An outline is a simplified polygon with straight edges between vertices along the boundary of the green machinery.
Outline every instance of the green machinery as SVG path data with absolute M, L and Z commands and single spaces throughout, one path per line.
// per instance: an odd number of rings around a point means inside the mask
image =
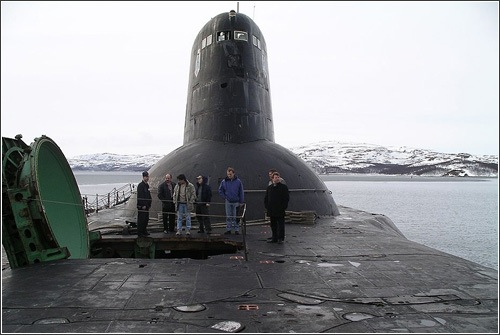
M 72 171 L 65 157 L 59 147 L 48 137 L 44 135 L 36 139 L 29 146 L 21 140 L 22 136 L 18 134 L 14 139 L 2 137 L 2 243 L 12 269 L 36 263 L 67 258 L 80 259 L 89 257 L 90 242 L 86 216 L 84 211 L 80 192 Z

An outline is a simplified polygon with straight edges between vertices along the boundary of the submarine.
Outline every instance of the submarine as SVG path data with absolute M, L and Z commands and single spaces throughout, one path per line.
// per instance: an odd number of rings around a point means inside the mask
M 105 233 L 111 227 L 124 228 L 125 204 L 103 210 L 86 217 L 77 184 L 66 159 L 57 144 L 47 136 L 40 136 L 29 146 L 17 135 L 14 139 L 2 137 L 2 241 L 10 267 L 2 266 L 2 333 L 97 333 L 130 334 L 147 333 L 356 333 L 498 333 L 498 270 L 487 267 L 408 240 L 388 217 L 339 205 L 339 215 L 319 217 L 314 223 L 286 222 L 286 238 L 283 244 L 266 243 L 271 229 L 267 223 L 243 223 L 243 235 L 224 235 L 225 226 L 213 227 L 212 235 L 177 237 L 163 233 L 159 223 L 150 222 L 150 237 Z M 220 252 L 201 259 L 190 256 L 163 258 L 153 256 L 155 251 L 171 254 L 179 247 L 206 251 L 211 245 L 236 243 L 246 238 L 245 250 Z M 96 257 L 94 253 L 104 241 L 121 252 L 121 256 L 105 255 Z M 126 243 L 133 245 L 128 251 L 121 247 Z M 135 257 L 124 256 L 129 250 Z M 91 228 L 101 225 L 101 231 Z
M 274 139 L 274 121 L 272 112 L 270 78 L 267 58 L 268 52 L 264 36 L 254 21 L 244 14 L 232 10 L 214 17 L 205 24 L 196 37 L 192 46 L 186 107 L 183 145 L 166 155 L 149 169 L 149 184 L 153 193 L 168 172 L 174 177 L 182 173 L 193 183 L 198 175 L 206 175 L 214 193 L 211 214 L 223 214 L 222 200 L 216 191 L 222 179 L 226 177 L 226 168 L 233 167 L 245 188 L 246 220 L 256 220 L 265 218 L 264 195 L 269 180 L 268 173 L 269 169 L 275 168 L 285 180 L 290 192 L 289 211 L 300 212 L 313 212 L 317 215 L 338 215 L 339 211 L 330 191 L 316 173 L 304 161 L 289 150 L 276 143 Z M 161 213 L 161 203 L 154 193 L 150 213 Z M 133 197 L 129 204 L 130 215 L 138 215 Z
M 90 230 L 93 225 L 123 226 L 134 201 L 87 216 L 73 173 L 61 150 L 51 138 L 43 135 L 27 146 L 19 135 L 14 138 L 2 137 L 2 241 L 11 267 L 2 267 L 2 333 L 307 333 L 498 333 L 498 271 L 408 240 L 387 216 L 337 205 L 323 187 L 295 157 L 273 142 L 270 113 L 269 87 L 262 86 L 267 116 L 249 112 L 242 107 L 219 112 L 217 107 L 225 102 L 240 101 L 235 95 L 208 94 L 201 100 L 191 97 L 193 104 L 212 106 L 211 112 L 196 114 L 200 109 L 187 107 L 185 144 L 159 161 L 149 172 L 162 180 L 164 170 L 174 174 L 188 171 L 210 175 L 213 180 L 223 177 L 227 164 L 233 166 L 247 184 L 249 214 L 259 216 L 259 196 L 252 196 L 267 184 L 268 164 L 280 170 L 292 189 L 290 196 L 305 200 L 304 204 L 294 204 L 294 210 L 317 210 L 321 215 L 313 224 L 286 222 L 286 239 L 283 244 L 266 243 L 271 229 L 267 224 L 244 224 L 243 235 L 223 236 L 224 227 L 215 227 L 213 236 L 185 237 L 166 236 L 159 227 L 147 237 L 128 235 L 106 235 L 104 231 Z M 245 258 L 240 251 L 216 254 L 205 258 L 179 257 L 164 259 L 153 257 L 151 251 L 163 243 L 169 254 L 180 243 L 206 248 L 211 242 L 246 239 Z M 106 237 L 117 245 L 129 242 L 134 244 L 132 252 L 142 257 L 94 257 L 95 244 Z M 255 86 L 265 81 L 244 81 L 245 67 L 229 67 L 239 62 L 220 53 L 229 68 L 242 77 L 220 77 L 217 85 L 204 82 L 206 90 L 232 89 L 229 84 Z M 263 38 L 255 26 L 243 16 L 229 12 L 220 15 L 221 22 L 236 16 L 249 25 L 236 28 L 260 38 L 262 49 Z M 203 29 L 223 33 L 224 41 L 232 41 L 232 24 L 218 26 L 217 16 Z M 203 54 L 193 47 L 194 63 L 191 68 L 201 76 Z M 223 136 L 199 125 L 200 120 L 215 127 L 219 121 Z M 194 81 L 189 83 L 193 93 L 202 88 Z M 253 159 L 261 163 L 251 169 L 245 169 L 245 164 L 253 164 Z M 208 43 L 202 28 L 200 47 Z M 200 157 L 210 159 L 211 164 L 197 162 Z M 196 166 L 183 165 L 181 159 L 185 159 Z M 227 44 L 224 50 L 232 51 L 233 44 Z M 249 150 L 248 157 L 240 153 L 242 149 Z M 259 177 L 259 183 L 253 182 L 250 177 Z M 207 100 L 211 97 L 218 99 L 210 104 Z M 221 64 L 220 72 L 229 71 Z

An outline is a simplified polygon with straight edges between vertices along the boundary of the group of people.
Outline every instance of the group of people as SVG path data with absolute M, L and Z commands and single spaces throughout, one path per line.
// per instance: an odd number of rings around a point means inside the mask
M 177 176 L 177 183 L 173 183 L 171 174 L 165 174 L 165 181 L 160 184 L 158 188 L 158 197 L 161 201 L 162 207 L 164 233 L 168 234 L 176 231 L 176 236 L 181 234 L 184 219 L 186 223 L 186 235 L 190 235 L 190 231 L 192 226 L 191 213 L 194 208 L 197 215 L 199 226 L 199 233 L 211 233 L 211 227 L 209 215 L 209 208 L 212 197 L 212 191 L 207 177 L 201 175 L 197 177 L 197 181 L 195 185 L 188 181 L 185 175 L 181 174 Z M 142 173 L 143 179 L 139 184 L 137 188 L 137 205 L 138 213 L 137 224 L 138 236 L 142 237 L 149 235 L 146 228 L 149 218 L 149 208 L 151 207 L 152 199 L 149 189 L 149 173 L 146 171 Z M 176 213 L 177 215 L 177 228 L 175 228 L 176 224 Z
M 177 222 L 176 235 L 181 235 L 183 221 L 186 221 L 186 235 L 190 235 L 192 225 L 190 213 L 195 210 L 199 225 L 199 233 L 205 233 L 210 234 L 212 230 L 209 213 L 210 202 L 212 201 L 212 190 L 208 182 L 208 177 L 199 174 L 195 185 L 188 181 L 185 175 L 181 174 L 177 176 L 177 183 L 173 183 L 171 174 L 165 174 L 165 181 L 158 186 L 158 197 L 162 203 L 164 234 L 173 233 Z M 271 224 L 272 236 L 268 242 L 282 244 L 285 237 L 285 213 L 289 200 L 289 190 L 284 180 L 275 169 L 270 169 L 269 174 L 269 182 L 264 199 L 264 204 Z M 218 193 L 225 200 L 226 230 L 224 234 L 228 235 L 233 232 L 238 236 L 240 228 L 239 221 L 237 214 L 239 207 L 244 204 L 244 190 L 242 181 L 238 178 L 233 167 L 227 167 L 226 176 L 221 182 L 218 188 Z M 149 174 L 146 170 L 142 175 L 143 179 L 137 186 L 137 207 L 138 211 L 137 224 L 137 233 L 139 237 L 148 236 L 147 226 L 149 219 L 149 209 L 152 203 L 152 198 L 149 189 Z

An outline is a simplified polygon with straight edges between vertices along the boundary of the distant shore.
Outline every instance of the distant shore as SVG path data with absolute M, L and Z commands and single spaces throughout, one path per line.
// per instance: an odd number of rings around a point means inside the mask
M 394 181 L 416 181 L 443 182 L 450 181 L 454 182 L 461 181 L 477 181 L 493 179 L 498 179 L 498 177 L 482 176 L 457 177 L 433 176 L 404 175 L 392 175 L 370 174 L 320 174 L 319 177 L 324 181 Z

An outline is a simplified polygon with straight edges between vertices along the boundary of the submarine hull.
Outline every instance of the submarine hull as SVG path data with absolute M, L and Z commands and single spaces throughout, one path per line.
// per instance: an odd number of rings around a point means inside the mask
M 340 215 L 331 193 L 316 173 L 298 157 L 289 150 L 273 142 L 262 140 L 239 144 L 225 143 L 214 141 L 201 140 L 182 146 L 168 154 L 155 164 L 149 171 L 150 177 L 149 181 L 153 202 L 150 212 L 151 216 L 156 212 L 161 212 L 161 204 L 157 196 L 157 186 L 164 181 L 165 174 L 171 173 L 175 182 L 178 174 L 185 174 L 188 180 L 194 184 L 197 175 L 206 175 L 213 192 L 211 211 L 211 215 L 223 214 L 223 198 L 218 195 L 218 187 L 222 179 L 226 177 L 226 169 L 230 166 L 234 168 L 238 177 L 242 180 L 245 192 L 245 202 L 247 206 L 246 215 L 246 220 L 259 220 L 265 218 L 264 195 L 269 181 L 268 172 L 269 168 L 276 168 L 281 174 L 290 190 L 289 211 L 313 211 L 318 215 Z M 128 207 L 133 210 L 137 201 L 132 197 Z

